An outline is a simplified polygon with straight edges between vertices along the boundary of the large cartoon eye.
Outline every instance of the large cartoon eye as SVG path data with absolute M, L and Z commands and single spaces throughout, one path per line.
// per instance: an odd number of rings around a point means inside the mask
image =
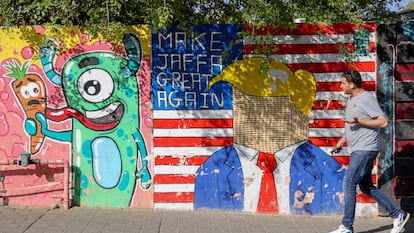
M 30 97 L 36 97 L 40 94 L 40 90 L 39 86 L 35 83 L 30 83 L 27 85 L 23 86 L 20 90 L 22 96 L 26 99 Z
M 101 69 L 90 69 L 85 72 L 79 77 L 78 84 L 78 89 L 82 97 L 86 100 L 95 103 L 101 102 L 111 97 L 114 89 L 114 83 L 112 78 L 109 73 Z
M 32 97 L 37 97 L 40 93 L 40 89 L 38 84 L 34 83 L 29 83 L 27 86 L 29 90 Z

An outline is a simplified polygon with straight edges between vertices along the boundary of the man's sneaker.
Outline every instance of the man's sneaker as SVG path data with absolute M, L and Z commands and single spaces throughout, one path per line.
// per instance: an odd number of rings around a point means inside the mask
M 353 233 L 353 231 L 348 229 L 343 225 L 341 225 L 338 227 L 339 228 L 335 230 L 330 232 L 331 233 Z
M 401 211 L 398 217 L 393 220 L 393 227 L 391 231 L 391 233 L 398 233 L 403 229 L 405 225 L 408 221 L 410 217 L 410 213 L 409 213 L 405 211 L 401 210 Z

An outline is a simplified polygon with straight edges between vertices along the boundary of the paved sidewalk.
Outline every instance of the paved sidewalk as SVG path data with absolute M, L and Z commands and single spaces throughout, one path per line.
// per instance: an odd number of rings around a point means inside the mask
M 74 207 L 68 210 L 51 210 L 40 208 L 31 208 L 0 206 L 0 233 L 92 233 L 96 232 L 103 233 L 216 233 L 318 233 L 326 233 L 336 228 L 340 223 L 340 216 L 310 216 L 261 214 L 215 211 L 160 211 L 137 209 L 123 209 L 89 208 Z M 357 218 L 354 226 L 357 233 L 386 233 L 390 232 L 392 221 L 387 217 L 377 217 L 375 218 Z M 414 219 L 408 221 L 406 233 L 414 233 Z

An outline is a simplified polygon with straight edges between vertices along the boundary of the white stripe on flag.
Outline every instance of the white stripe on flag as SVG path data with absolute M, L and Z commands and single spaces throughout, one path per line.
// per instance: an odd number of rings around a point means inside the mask
M 172 191 L 172 190 L 175 192 L 194 192 L 194 190 L 195 184 L 155 184 L 154 187 L 154 192 L 161 193 L 168 193 Z
M 217 119 L 232 118 L 233 114 L 232 110 L 153 110 L 153 119 L 209 119 Z
M 194 175 L 199 167 L 200 166 L 187 166 L 181 165 L 177 166 L 167 165 L 156 165 L 158 166 L 154 166 L 154 173 L 155 175 L 160 174 L 187 174 Z
M 180 137 L 233 137 L 233 129 L 227 128 L 192 128 L 188 129 L 184 128 L 180 128 L 178 129 L 154 129 L 153 132 L 153 136 L 156 137 L 171 137 L 171 138 L 179 136 Z
M 176 146 L 178 147 L 154 147 L 154 154 L 158 156 L 175 156 L 184 157 L 189 156 L 206 155 L 210 155 L 219 150 L 223 147 L 219 146 L 215 147 L 182 147 Z

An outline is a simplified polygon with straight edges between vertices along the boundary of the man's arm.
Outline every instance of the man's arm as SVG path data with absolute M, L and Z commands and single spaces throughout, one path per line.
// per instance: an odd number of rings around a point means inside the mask
M 337 153 L 339 153 L 342 149 L 343 145 L 346 141 L 346 134 L 344 133 L 337 143 L 331 151 L 332 154 Z
M 371 119 L 365 120 L 359 119 L 355 117 L 353 119 L 347 120 L 346 121 L 347 123 L 354 124 L 358 124 L 365 127 L 372 128 L 386 128 L 388 125 L 388 123 L 384 115 L 380 115 Z

